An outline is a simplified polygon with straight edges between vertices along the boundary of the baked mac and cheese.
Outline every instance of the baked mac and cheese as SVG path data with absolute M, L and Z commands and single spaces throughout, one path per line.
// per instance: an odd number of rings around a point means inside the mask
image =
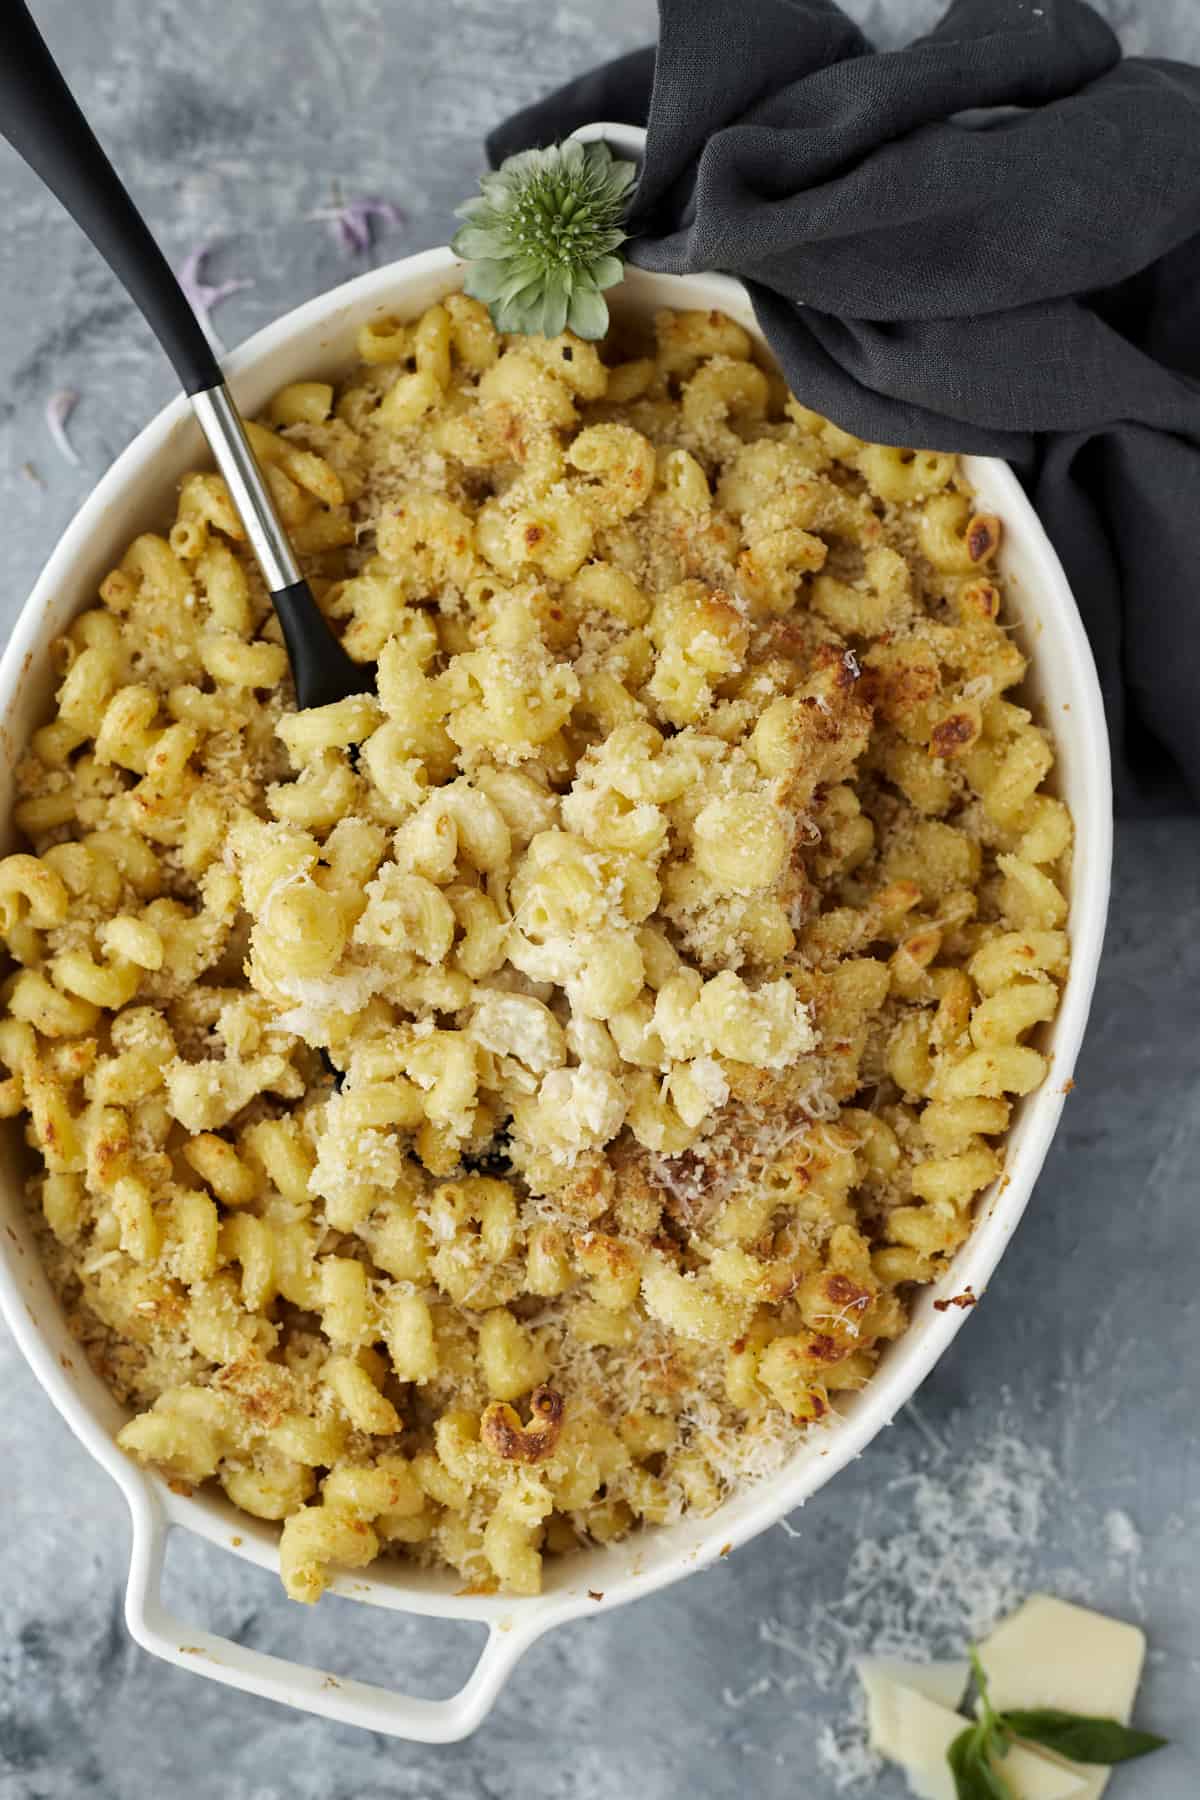
M 168 533 L 139 536 L 58 645 L 58 707 L 19 765 L 16 822 L 30 848 L 0 862 L 0 922 L 14 965 L 2 993 L 0 1112 L 24 1120 L 48 1268 L 97 1370 L 133 1411 L 120 1445 L 179 1484 L 218 1483 L 238 1508 L 281 1524 L 282 1578 L 298 1600 L 386 1552 L 452 1565 L 470 1585 L 536 1593 L 544 1556 L 717 1504 L 736 1482 L 776 1467 L 904 1329 L 913 1285 L 932 1282 L 970 1231 L 973 1199 L 998 1176 L 1011 1105 L 1045 1075 L 1036 1029 L 1054 1015 L 1065 972 L 1069 814 L 1043 787 L 1054 757 L 1046 734 L 1010 695 L 1026 669 L 993 566 L 1001 522 L 977 509 L 954 456 L 863 444 L 792 398 L 728 317 L 663 311 L 644 340 L 499 339 L 480 305 L 453 294 L 412 322 L 376 319 L 348 380 L 289 385 L 250 433 L 320 602 L 354 658 L 378 664 L 377 692 L 297 713 L 279 630 L 221 478 L 189 474 Z

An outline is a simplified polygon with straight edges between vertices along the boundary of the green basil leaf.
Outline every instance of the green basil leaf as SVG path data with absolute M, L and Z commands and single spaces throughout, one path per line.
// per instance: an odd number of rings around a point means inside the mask
M 1012 1792 L 1007 1783 L 990 1765 L 991 1735 L 986 1721 L 974 1726 L 968 1726 L 952 1743 L 947 1753 L 947 1759 L 955 1780 L 957 1800 L 1013 1800 Z
M 980 1786 L 977 1777 L 977 1762 L 976 1745 L 979 1732 L 979 1727 L 967 1726 L 951 1744 L 947 1752 L 947 1760 L 954 1778 L 957 1800 L 989 1800 L 986 1788 Z
M 1072 1762 L 1111 1765 L 1143 1756 L 1165 1746 L 1168 1740 L 1156 1735 L 1125 1726 L 1115 1720 L 1081 1715 L 1058 1709 L 1007 1710 L 1001 1719 L 1017 1736 L 1052 1750 Z

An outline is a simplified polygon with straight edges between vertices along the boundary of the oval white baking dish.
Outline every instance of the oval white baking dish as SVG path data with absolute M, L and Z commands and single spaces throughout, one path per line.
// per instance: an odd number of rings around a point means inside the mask
M 1027 692 L 1058 742 L 1057 788 L 1074 813 L 1076 838 L 1070 914 L 1073 960 L 1061 1010 L 1046 1036 L 1053 1063 L 1045 1085 L 1019 1106 L 1008 1142 L 1006 1176 L 979 1204 L 976 1227 L 940 1286 L 920 1294 L 909 1331 L 886 1355 L 876 1376 L 830 1427 L 814 1433 L 780 1473 L 730 1500 L 712 1518 L 693 1518 L 546 1564 L 546 1591 L 536 1600 L 461 1594 L 458 1579 L 394 1562 L 334 1582 L 337 1592 L 395 1610 L 485 1624 L 490 1629 L 480 1661 L 460 1693 L 439 1701 L 406 1696 L 252 1650 L 173 1618 L 158 1597 L 166 1537 L 177 1526 L 265 1568 L 277 1570 L 277 1533 L 206 1490 L 184 1498 L 128 1460 L 112 1441 L 125 1416 L 82 1357 L 37 1261 L 23 1206 L 21 1133 L 9 1125 L 0 1144 L 0 1303 L 16 1340 L 48 1395 L 82 1443 L 122 1488 L 132 1514 L 133 1548 L 126 1603 L 128 1629 L 142 1647 L 196 1673 L 346 1723 L 426 1742 L 454 1742 L 479 1726 L 520 1656 L 542 1633 L 569 1619 L 620 1605 L 697 1571 L 790 1513 L 860 1452 L 908 1399 L 964 1323 L 965 1310 L 934 1304 L 968 1289 L 980 1296 L 1028 1201 L 1056 1126 L 1089 1009 L 1104 930 L 1111 852 L 1111 791 L 1104 715 L 1091 652 L 1058 559 L 1012 473 L 997 460 L 966 458 L 965 467 L 984 505 L 1004 518 L 1003 569 L 1034 665 Z M 55 681 L 47 646 L 86 605 L 135 532 L 160 525 L 181 474 L 204 459 L 204 445 L 182 396 L 141 432 L 95 489 L 61 540 L 24 608 L 0 666 L 0 819 L 11 812 L 13 764 L 30 733 L 49 714 Z M 365 275 L 295 310 L 258 334 L 228 360 L 229 381 L 243 411 L 252 415 L 287 381 L 341 372 L 352 363 L 358 326 L 384 311 L 412 316 L 461 284 L 461 265 L 449 250 L 439 248 Z M 632 268 L 612 299 L 615 311 L 679 307 L 724 310 L 758 336 L 745 290 L 728 277 L 653 277 Z M 603 135 L 636 155 L 639 135 L 618 127 L 592 127 L 583 136 Z

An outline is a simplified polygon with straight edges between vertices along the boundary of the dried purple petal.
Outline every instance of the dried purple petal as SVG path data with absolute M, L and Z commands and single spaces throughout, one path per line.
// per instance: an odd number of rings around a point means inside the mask
M 385 224 L 396 224 L 402 222 L 403 215 L 394 204 L 377 196 L 363 196 L 326 208 L 319 209 L 308 215 L 311 220 L 327 222 L 344 253 L 348 255 L 365 254 L 371 249 L 374 236 L 372 220 L 378 220 Z
M 213 285 L 203 279 L 203 264 L 215 246 L 211 243 L 204 243 L 195 247 L 187 256 L 179 272 L 180 285 L 206 334 L 218 350 L 224 347 L 212 323 L 211 312 L 220 303 L 234 293 L 255 286 L 252 280 L 235 278 Z
M 63 389 L 52 394 L 46 403 L 44 415 L 49 434 L 60 455 L 73 466 L 80 467 L 81 459 L 67 437 L 66 425 L 79 399 L 79 395 L 75 390 Z

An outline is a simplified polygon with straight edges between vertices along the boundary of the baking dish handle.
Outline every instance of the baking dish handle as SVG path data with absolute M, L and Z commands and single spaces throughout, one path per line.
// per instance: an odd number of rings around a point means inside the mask
M 133 1545 L 125 1608 L 126 1624 L 140 1647 L 172 1664 L 236 1688 L 343 1723 L 406 1740 L 437 1744 L 456 1742 L 476 1731 L 520 1658 L 542 1632 L 535 1630 L 491 1626 L 483 1651 L 467 1683 L 450 1698 L 435 1700 L 398 1693 L 384 1687 L 339 1676 L 247 1647 L 224 1637 L 184 1624 L 163 1606 L 160 1589 L 167 1539 L 172 1526 L 156 1501 L 146 1494 L 143 1504 L 133 1504 Z

